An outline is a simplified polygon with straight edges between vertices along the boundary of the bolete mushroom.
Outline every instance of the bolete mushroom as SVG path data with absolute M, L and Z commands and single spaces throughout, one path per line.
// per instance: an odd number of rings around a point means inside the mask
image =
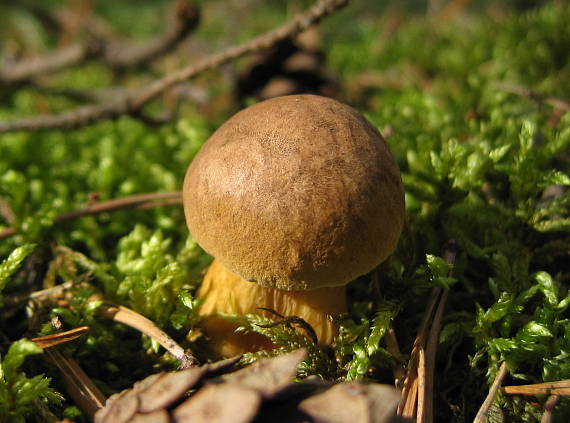
M 259 307 L 272 309 L 284 315 L 301 317 L 313 327 L 321 345 L 330 345 L 339 327 L 330 317 L 346 312 L 345 284 L 370 271 L 387 258 L 395 249 L 404 221 L 404 194 L 398 167 L 379 131 L 353 108 L 328 98 L 312 95 L 292 95 L 267 100 L 240 111 L 223 124 L 206 142 L 189 167 L 184 181 L 183 200 L 187 225 L 194 239 L 215 258 L 197 295 L 205 300 L 199 312 L 205 317 L 203 327 L 217 352 L 225 356 L 270 347 L 271 343 L 260 335 L 234 333 L 235 325 L 216 315 L 220 313 L 244 314 L 260 312 Z

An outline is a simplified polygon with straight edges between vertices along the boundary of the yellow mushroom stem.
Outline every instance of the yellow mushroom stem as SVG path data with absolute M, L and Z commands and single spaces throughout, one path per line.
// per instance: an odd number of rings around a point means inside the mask
M 345 287 L 341 286 L 304 291 L 288 291 L 266 288 L 245 280 L 228 270 L 218 260 L 214 260 L 207 272 L 197 296 L 205 300 L 198 313 L 203 317 L 202 328 L 209 338 L 214 351 L 223 356 L 229 356 L 276 347 L 269 339 L 257 333 L 235 333 L 236 325 L 224 319 L 216 314 L 223 313 L 240 315 L 257 314 L 275 318 L 273 314 L 258 309 L 263 308 L 274 310 L 284 316 L 294 316 L 302 318 L 313 327 L 321 346 L 330 345 L 338 332 L 338 324 L 330 319 L 346 311 Z

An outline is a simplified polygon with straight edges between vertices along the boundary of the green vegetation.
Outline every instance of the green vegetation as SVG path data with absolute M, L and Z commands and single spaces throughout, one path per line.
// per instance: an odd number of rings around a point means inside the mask
M 392 384 L 391 367 L 395 360 L 387 350 L 384 337 L 391 321 L 404 355 L 409 355 L 431 289 L 436 286 L 450 290 L 438 346 L 434 394 L 436 421 L 472 421 L 502 360 L 509 364 L 508 384 L 526 384 L 570 379 L 570 193 L 570 112 L 549 99 L 570 100 L 570 5 L 554 1 L 521 11 L 516 2 L 484 2 L 455 16 L 426 16 L 419 4 L 414 12 L 355 3 L 321 24 L 328 71 L 340 81 L 341 99 L 355 105 L 383 132 L 400 166 L 406 190 L 408 224 L 395 257 L 379 269 L 380 293 L 375 293 L 367 275 L 349 285 L 350 316 L 346 316 L 334 350 L 327 355 L 288 326 L 258 327 L 267 320 L 258 316 L 230 317 L 247 329 L 267 334 L 286 351 L 305 344 L 311 353 L 301 373 L 341 379 L 369 379 Z M 0 421 L 44 421 L 41 409 L 82 421 L 76 407 L 66 395 L 59 374 L 35 355 L 42 351 L 26 338 L 57 332 L 49 321 L 58 316 L 64 330 L 88 324 L 89 333 L 59 349 L 75 359 L 108 396 L 159 369 L 177 365 L 151 338 L 96 315 L 102 298 L 131 308 L 150 319 L 202 359 L 208 358 L 195 311 L 199 304 L 193 295 L 210 260 L 188 236 L 181 206 L 163 206 L 145 210 L 125 210 L 54 223 L 59 214 L 85 207 L 91 192 L 103 201 L 138 193 L 180 190 L 186 166 L 217 124 L 238 109 L 231 101 L 219 102 L 225 105 L 206 116 L 197 105 L 185 104 L 177 121 L 156 128 L 128 117 L 75 130 L 0 134 L 0 195 L 13 209 L 14 223 L 0 213 L 0 230 L 15 225 L 19 233 L 0 242 Z M 27 86 L 0 88 L 0 120 L 64 110 L 77 102 Z M 494 414 L 495 421 L 539 422 L 545 398 L 499 395 Z M 70 88 L 102 87 L 117 82 L 105 67 L 92 63 L 51 76 L 52 85 Z M 76 281 L 71 296 L 59 304 L 46 304 L 28 313 L 13 299 L 67 281 Z M 214 15 L 195 36 L 202 43 L 218 47 L 225 36 L 211 25 L 222 2 L 202 2 Z M 214 73 L 194 83 L 218 98 L 231 83 Z M 265 20 L 265 30 L 285 19 L 284 9 L 254 1 Z M 33 26 L 37 44 L 43 39 L 39 23 L 15 9 L 0 5 L 16 15 L 14 34 L 26 23 Z M 104 2 L 100 12 L 124 25 L 126 2 Z M 570 419 L 570 401 L 564 397 L 554 411 L 560 422 Z M 442 259 L 450 241 L 457 243 L 458 251 L 452 270 Z M 152 30 L 158 29 L 161 18 L 145 12 L 143 16 Z M 149 77 L 140 71 L 130 78 L 137 82 Z M 132 31 L 147 37 L 139 21 Z M 44 34 L 43 44 L 55 42 Z M 291 2 L 294 11 L 304 3 Z M 521 89 L 534 91 L 529 99 Z

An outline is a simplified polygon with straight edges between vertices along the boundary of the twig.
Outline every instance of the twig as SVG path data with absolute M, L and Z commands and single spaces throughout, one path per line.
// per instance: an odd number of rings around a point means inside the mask
M 348 0 L 320 0 L 305 12 L 296 16 L 292 21 L 257 37 L 242 45 L 231 47 L 224 51 L 205 58 L 197 63 L 166 75 L 152 83 L 146 88 L 133 95 L 129 95 L 124 98 L 113 102 L 84 106 L 61 114 L 40 116 L 9 121 L 0 121 L 0 133 L 23 130 L 36 131 L 44 129 L 68 129 L 90 124 L 103 119 L 114 119 L 123 115 L 135 115 L 149 102 L 173 86 L 186 81 L 208 70 L 213 69 L 247 54 L 263 50 L 286 38 L 291 37 L 305 30 L 348 3 Z
M 505 394 L 539 395 L 561 395 L 566 396 L 570 395 L 570 379 L 557 382 L 550 382 L 527 385 L 509 386 L 503 387 L 502 390 Z
M 187 0 L 178 0 L 175 5 L 175 22 L 167 24 L 170 29 L 165 32 L 162 36 L 139 45 L 132 45 L 132 43 L 112 43 L 107 46 L 104 51 L 104 62 L 112 68 L 116 70 L 121 70 L 132 67 L 142 66 L 152 61 L 170 51 L 192 31 L 195 29 L 200 19 L 200 10 Z
M 174 24 L 169 20 L 166 25 L 169 29 L 162 35 L 146 43 L 121 42 L 102 39 L 93 39 L 85 44 L 76 44 L 62 48 L 45 56 L 36 57 L 18 62 L 5 65 L 0 68 L 0 84 L 14 84 L 26 82 L 36 77 L 41 76 L 72 66 L 77 65 L 89 59 L 100 58 L 108 66 L 115 70 L 123 70 L 127 68 L 141 66 L 170 51 L 195 28 L 199 20 L 199 10 L 186 0 L 178 0 L 176 3 Z
M 41 300 L 46 297 L 59 295 L 63 292 L 73 287 L 74 283 L 73 281 L 69 281 L 64 283 L 48 288 L 30 293 L 31 294 L 16 296 L 7 296 L 5 299 L 6 306 L 7 308 L 19 306 L 26 303 L 31 300 Z
M 477 414 L 473 422 L 474 423 L 486 423 L 487 421 L 489 410 L 493 403 L 500 387 L 502 383 L 508 372 L 507 363 L 503 361 L 497 373 L 487 396 Z
M 524 97 L 539 103 L 544 103 L 549 105 L 555 109 L 563 111 L 570 111 L 570 104 L 564 100 L 556 97 L 546 96 L 528 88 L 507 82 L 498 81 L 492 84 L 497 89 Z
M 186 351 L 180 346 L 170 337 L 150 320 L 130 309 L 123 306 L 119 306 L 108 303 L 103 303 L 98 310 L 101 315 L 134 328 L 153 339 L 165 348 L 173 356 L 180 361 L 180 368 L 186 368 L 198 365 L 198 360 L 193 356 L 191 352 Z
M 544 412 L 541 419 L 541 423 L 552 423 L 553 419 L 553 412 L 554 408 L 558 403 L 560 399 L 561 398 L 557 395 L 551 395 L 547 400 L 544 405 Z
M 90 205 L 86 208 L 62 214 L 55 218 L 55 223 L 63 223 L 84 216 L 135 208 L 149 208 L 164 205 L 181 204 L 182 200 L 182 192 L 168 192 L 166 193 L 158 193 L 138 194 L 130 196 L 97 203 Z M 8 228 L 0 231 L 0 239 L 9 237 L 14 235 L 19 231 L 15 228 Z

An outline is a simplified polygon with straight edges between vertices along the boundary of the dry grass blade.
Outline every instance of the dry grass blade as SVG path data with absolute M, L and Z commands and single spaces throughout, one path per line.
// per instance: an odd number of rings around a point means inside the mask
M 52 347 L 56 345 L 68 342 L 78 338 L 89 331 L 89 327 L 83 326 L 74 329 L 59 333 L 33 338 L 32 341 L 36 343 L 37 346 L 43 349 Z
M 449 291 L 444 289 L 439 300 L 437 308 L 430 331 L 427 343 L 425 366 L 426 364 L 425 377 L 426 379 L 424 383 L 425 390 L 423 393 L 424 411 L 420 414 L 418 410 L 418 416 L 423 416 L 422 420 L 418 419 L 418 422 L 422 421 L 429 423 L 433 422 L 433 397 L 434 385 L 435 363 L 440 330 L 446 303 Z M 422 394 L 421 389 L 418 394 L 420 397 Z
M 134 311 L 123 306 L 118 306 L 107 303 L 103 303 L 98 310 L 100 314 L 115 321 L 125 324 L 133 328 L 138 330 L 153 339 L 161 345 L 180 362 L 180 368 L 186 368 L 198 365 L 198 361 L 191 353 L 186 351 L 170 337 L 150 320 Z
M 433 288 L 428 305 L 423 317 L 421 325 L 413 345 L 412 351 L 408 366 L 408 371 L 405 379 L 400 402 L 397 413 L 401 416 L 415 418 L 415 410 L 417 409 L 418 371 L 418 366 L 420 351 L 424 349 L 428 327 L 435 308 L 436 304 L 441 292 L 441 288 Z
M 436 353 L 440 330 L 448 294 L 448 290 L 440 288 L 433 288 L 428 306 L 424 314 L 421 325 L 414 343 L 408 367 L 408 373 L 406 377 L 398 410 L 398 415 L 413 418 L 419 423 L 431 423 L 433 419 L 433 394 Z M 451 266 L 447 276 L 452 275 L 452 267 L 455 261 L 457 247 L 454 241 L 450 240 L 443 257 L 446 263 Z
M 474 423 L 486 423 L 488 416 L 490 408 L 494 401 L 502 382 L 506 376 L 508 372 L 508 370 L 506 362 L 503 362 L 500 367 L 496 375 L 492 385 L 486 398 L 478 412 L 473 422 Z

